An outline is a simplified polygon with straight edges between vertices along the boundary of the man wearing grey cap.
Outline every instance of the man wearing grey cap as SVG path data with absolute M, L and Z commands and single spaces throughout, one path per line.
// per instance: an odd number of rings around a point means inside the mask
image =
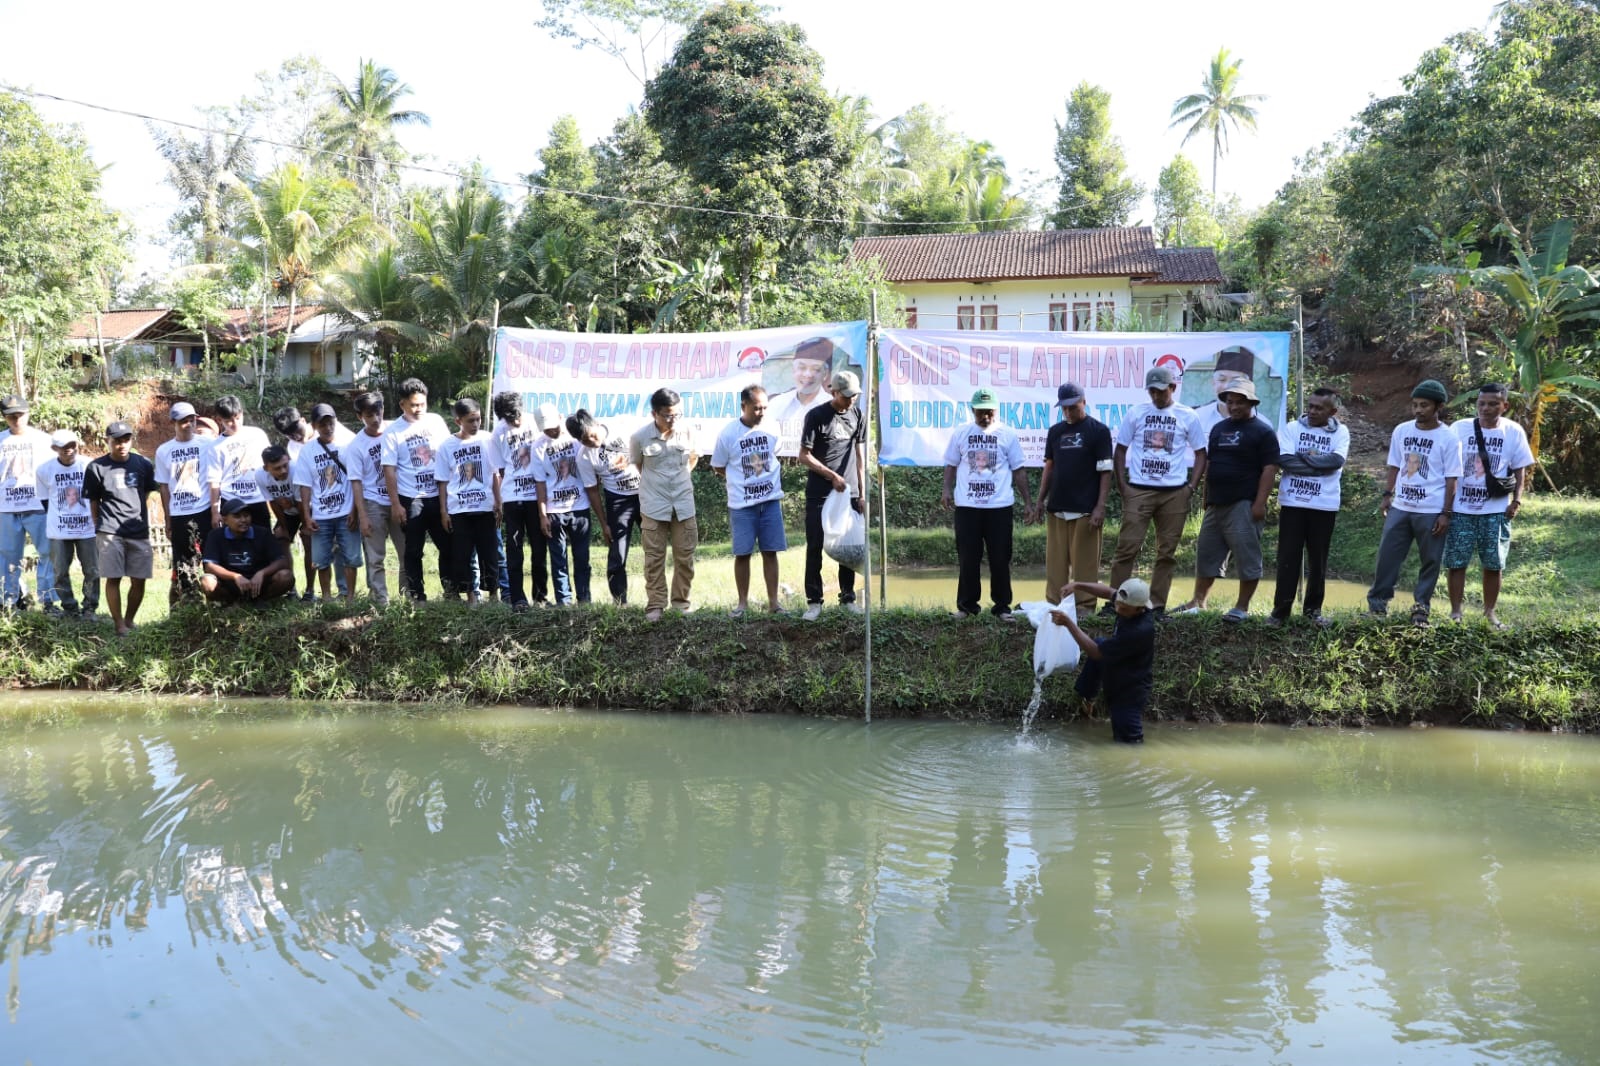
M 133 428 L 125 421 L 116 421 L 107 427 L 108 454 L 89 464 L 84 481 L 84 494 L 90 503 L 96 530 L 98 568 L 105 584 L 105 596 L 117 636 L 124 636 L 132 627 L 143 597 L 145 583 L 152 574 L 152 553 L 149 538 L 148 497 L 155 489 L 153 465 L 148 459 L 132 451 Z M 130 586 L 125 611 L 119 581 L 128 577 Z
M 34 574 L 39 601 L 48 613 L 57 611 L 44 502 L 37 497 L 37 469 L 54 459 L 49 435 L 29 425 L 29 406 L 21 396 L 9 395 L 0 400 L 7 427 L 0 435 L 0 563 L 4 572 L 0 584 L 0 607 L 19 608 L 27 605 L 21 582 L 26 541 L 31 539 L 38 557 Z
M 1168 366 L 1154 366 L 1146 373 L 1146 389 L 1151 401 L 1128 409 L 1117 429 L 1114 463 L 1125 507 L 1109 583 L 1117 588 L 1130 577 L 1152 521 L 1156 524 L 1156 559 L 1150 583 L 1152 611 L 1164 614 L 1175 568 L 1176 553 L 1196 487 L 1205 471 L 1207 440 L 1193 411 L 1175 401 L 1176 378 Z
M 191 404 L 179 401 L 170 407 L 169 416 L 175 432 L 174 438 L 158 446 L 155 457 L 155 479 L 160 492 L 172 556 L 174 579 L 169 589 L 169 605 L 185 596 L 198 596 L 202 571 L 200 553 L 211 528 L 210 491 L 202 474 L 208 443 L 195 435 L 197 412 Z
M 852 506 L 859 514 L 864 509 L 866 424 L 857 401 L 862 389 L 858 376 L 845 370 L 832 376 L 827 386 L 832 400 L 805 413 L 798 460 L 809 470 L 805 492 L 805 521 L 806 543 L 804 586 L 808 605 L 802 619 L 814 620 L 820 616 L 823 603 L 822 556 L 823 533 L 821 516 L 824 504 L 831 492 L 850 492 Z M 841 564 L 838 573 L 840 603 L 850 610 L 861 611 L 856 603 L 854 570 Z
M 1085 393 L 1079 385 L 1068 382 L 1058 387 L 1058 404 L 1065 417 L 1050 428 L 1046 438 L 1042 479 L 1037 499 L 1029 509 L 1028 522 L 1046 521 L 1046 599 L 1059 604 L 1062 587 L 1069 581 L 1080 587 L 1075 601 L 1079 618 L 1094 610 L 1096 599 L 1083 587 L 1099 583 L 1103 525 L 1114 465 L 1112 436 L 1106 426 L 1087 414 Z

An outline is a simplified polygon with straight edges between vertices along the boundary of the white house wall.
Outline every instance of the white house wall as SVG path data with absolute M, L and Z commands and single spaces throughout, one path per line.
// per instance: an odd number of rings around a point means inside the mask
M 900 283 L 895 286 L 900 309 L 915 310 L 917 329 L 962 329 L 960 308 L 973 308 L 973 328 L 984 329 L 983 307 L 995 307 L 994 322 L 1000 331 L 1044 331 L 1053 328 L 1052 305 L 1066 307 L 1069 329 L 1085 304 L 1089 309 L 1089 330 L 1094 330 L 1107 303 L 1114 318 L 1121 319 L 1137 308 L 1147 329 L 1159 331 L 1184 329 L 1183 313 L 1193 287 L 1135 284 L 1124 278 L 1098 278 L 987 282 L 979 284 L 949 283 Z

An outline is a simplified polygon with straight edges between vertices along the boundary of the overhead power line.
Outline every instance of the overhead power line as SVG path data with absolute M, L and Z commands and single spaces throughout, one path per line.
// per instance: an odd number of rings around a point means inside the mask
M 904 222 L 880 223 L 856 219 L 748 211 L 620 196 L 610 194 L 538 185 L 528 181 L 511 182 L 413 162 L 388 164 L 395 169 L 447 178 L 458 182 L 472 180 L 532 195 L 560 194 L 593 201 L 730 217 L 864 228 L 875 225 L 928 228 L 984 225 L 1008 227 L 1025 223 L 1023 218 L 993 222 L 956 221 L 946 222 Z M 47 100 L 155 124 L 206 134 L 240 138 L 253 143 L 345 161 L 354 161 L 356 157 L 344 152 L 313 145 L 291 143 L 248 133 L 163 117 L 0 83 L 0 92 Z

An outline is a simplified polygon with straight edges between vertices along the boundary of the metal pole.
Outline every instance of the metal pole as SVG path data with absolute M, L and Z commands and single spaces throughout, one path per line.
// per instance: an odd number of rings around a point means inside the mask
M 1298 390 L 1297 416 L 1305 413 L 1305 402 L 1306 386 L 1304 378 L 1305 372 L 1305 350 L 1303 319 L 1303 297 L 1297 293 L 1296 322 L 1295 335 L 1297 350 L 1297 375 Z
M 866 427 L 869 447 L 863 449 L 862 461 L 866 461 L 870 453 L 872 420 L 876 382 L 878 313 L 876 289 L 871 295 L 868 329 L 868 352 L 865 367 L 867 382 L 863 390 L 865 401 L 863 416 Z M 863 584 L 865 661 L 864 666 L 864 722 L 870 725 L 872 701 L 872 612 L 874 604 L 870 594 L 872 565 L 869 543 L 864 554 Z M 870 493 L 866 493 L 862 505 L 865 530 L 870 530 L 871 509 Z

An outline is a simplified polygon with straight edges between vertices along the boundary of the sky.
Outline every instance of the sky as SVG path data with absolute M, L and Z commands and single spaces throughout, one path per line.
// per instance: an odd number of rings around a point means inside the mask
M 1053 178 L 1055 131 L 1071 89 L 1085 79 L 1110 91 L 1114 134 L 1122 140 L 1131 174 L 1149 188 L 1177 152 L 1186 151 L 1209 183 L 1211 142 L 1168 127 L 1174 101 L 1199 89 L 1210 59 L 1224 45 L 1243 62 L 1240 91 L 1263 94 L 1258 132 L 1234 135 L 1219 171 L 1219 191 L 1252 206 L 1266 203 L 1293 172 L 1295 158 L 1341 133 L 1370 98 L 1393 94 L 1423 53 L 1454 33 L 1489 28 L 1494 0 L 1351 0 L 1309 9 L 1272 0 L 1236 0 L 1224 7 L 1151 0 L 1131 7 L 1043 0 L 1002 0 L 982 7 L 933 1 L 916 5 L 858 0 L 785 0 L 775 16 L 801 25 L 824 61 L 823 81 L 834 92 L 866 96 L 881 119 L 924 102 L 946 113 L 951 129 L 994 143 L 1016 177 Z M 256 72 L 274 70 L 295 54 L 312 54 L 348 82 L 366 57 L 392 69 L 414 90 L 404 103 L 431 116 L 433 125 L 403 130 L 404 146 L 447 169 L 479 159 L 494 177 L 513 181 L 533 169 L 554 120 L 570 112 L 591 144 L 641 98 L 642 88 L 618 59 L 552 39 L 536 25 L 540 3 L 470 0 L 444 5 L 399 0 L 383 5 L 333 0 L 302 8 L 174 0 L 141 5 L 101 0 L 0 0 L 0 83 L 167 119 L 197 121 L 195 108 L 232 103 L 256 89 Z M 107 202 L 130 217 L 139 233 L 138 271 L 165 270 L 169 253 L 159 245 L 175 203 L 149 133 L 138 119 L 51 101 L 34 101 L 49 121 L 79 124 L 104 177 Z M 1152 217 L 1147 198 L 1136 221 Z

